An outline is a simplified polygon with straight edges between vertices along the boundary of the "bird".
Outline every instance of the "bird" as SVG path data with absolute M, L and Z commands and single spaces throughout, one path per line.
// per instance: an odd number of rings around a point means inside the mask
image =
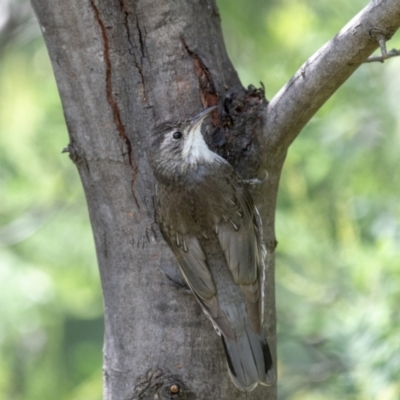
M 208 148 L 201 132 L 203 122 L 218 106 L 213 106 L 202 111 L 193 118 L 164 122 L 154 127 L 149 160 L 157 183 L 156 196 L 156 214 L 161 233 L 175 256 L 184 279 L 206 315 L 211 321 L 217 334 L 221 336 L 230 378 L 240 391 L 252 391 L 259 384 L 269 386 L 275 383 L 274 366 L 263 326 L 264 266 L 265 248 L 262 242 L 262 222 L 249 190 L 229 163 L 222 157 Z

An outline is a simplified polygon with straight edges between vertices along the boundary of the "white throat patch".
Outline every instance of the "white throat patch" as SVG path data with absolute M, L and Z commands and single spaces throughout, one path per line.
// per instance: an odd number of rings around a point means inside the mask
M 182 150 L 182 156 L 188 163 L 193 164 L 199 161 L 203 161 L 211 163 L 216 161 L 222 158 L 208 148 L 201 133 L 201 125 L 200 123 L 192 133 L 191 131 L 185 141 L 184 146 Z

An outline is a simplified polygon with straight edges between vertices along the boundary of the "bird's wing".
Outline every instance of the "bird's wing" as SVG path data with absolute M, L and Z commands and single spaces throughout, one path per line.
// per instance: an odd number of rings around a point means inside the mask
M 233 340 L 235 338 L 235 334 L 226 316 L 222 310 L 216 297 L 217 291 L 213 279 L 206 262 L 206 258 L 202 248 L 198 240 L 195 236 L 188 235 L 183 226 L 175 226 L 174 229 L 166 224 L 161 215 L 160 223 L 160 227 L 164 237 L 177 259 L 181 271 L 187 283 L 191 289 L 206 315 L 210 318 L 214 326 L 227 337 Z M 166 210 L 161 208 L 161 213 Z
M 228 205 L 223 218 L 216 224 L 216 229 L 221 248 L 223 249 L 228 266 L 231 272 L 234 283 L 240 286 L 245 297 L 246 307 L 252 328 L 255 332 L 259 332 L 261 324 L 262 280 L 263 269 L 262 265 L 261 242 L 260 227 L 257 220 L 256 211 L 251 195 L 248 191 L 236 178 L 230 182 L 231 188 L 225 192 L 231 197 L 224 203 Z

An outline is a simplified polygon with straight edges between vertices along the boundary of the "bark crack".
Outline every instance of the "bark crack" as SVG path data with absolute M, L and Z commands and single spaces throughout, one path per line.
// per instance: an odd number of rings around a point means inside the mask
M 133 50 L 134 46 L 131 38 L 131 34 L 128 21 L 129 15 L 130 14 L 122 0 L 120 0 L 120 5 L 121 9 L 124 13 L 124 25 L 127 32 L 127 38 L 130 46 L 129 51 L 130 54 L 134 55 L 133 52 Z
M 94 12 L 95 18 L 100 28 L 103 40 L 104 52 L 103 52 L 106 69 L 106 97 L 112 111 L 114 122 L 120 137 L 126 145 L 129 164 L 133 171 L 133 175 L 131 183 L 131 189 L 134 200 L 139 210 L 140 208 L 134 189 L 134 185 L 137 177 L 137 167 L 132 158 L 132 146 L 126 132 L 125 127 L 122 121 L 118 104 L 113 96 L 112 79 L 112 70 L 110 56 L 109 42 L 105 25 L 100 16 L 99 10 L 95 4 L 94 0 L 90 0 L 90 4 Z
M 139 39 L 140 47 L 142 58 L 146 57 L 145 56 L 145 50 L 144 52 L 145 47 L 142 33 L 141 29 L 140 29 L 138 17 L 136 15 L 136 25 L 139 35 Z
M 182 37 L 182 43 L 189 56 L 192 58 L 195 72 L 199 82 L 201 100 L 204 107 L 209 107 L 214 106 L 219 104 L 220 96 L 216 89 L 211 73 L 198 54 L 191 50 L 190 49 L 185 41 L 186 40 Z M 219 113 L 212 113 L 212 122 L 214 126 L 220 126 L 220 120 Z
M 136 27 L 138 31 L 140 52 L 141 55 L 140 64 L 137 60 L 134 50 L 135 46 L 132 40 L 132 34 L 129 25 L 129 16 L 132 12 L 129 11 L 124 1 L 125 0 L 119 0 L 120 8 L 124 14 L 124 26 L 127 33 L 127 37 L 129 44 L 129 53 L 133 56 L 134 64 L 140 75 L 141 81 L 143 88 L 144 100 L 147 101 L 147 94 L 145 80 L 143 70 L 142 71 L 143 60 L 146 56 L 145 53 L 145 49 L 144 38 L 141 30 L 139 24 L 138 18 L 136 15 Z

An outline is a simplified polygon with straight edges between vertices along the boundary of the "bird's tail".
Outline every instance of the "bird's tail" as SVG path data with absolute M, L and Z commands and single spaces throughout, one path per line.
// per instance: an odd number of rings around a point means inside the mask
M 227 360 L 230 377 L 237 388 L 242 391 L 252 391 L 259 383 L 268 386 L 272 385 L 275 381 L 275 374 L 268 344 L 264 336 L 254 333 L 250 327 L 248 326 L 241 335 L 237 335 L 235 340 L 228 339 L 221 335 Z

